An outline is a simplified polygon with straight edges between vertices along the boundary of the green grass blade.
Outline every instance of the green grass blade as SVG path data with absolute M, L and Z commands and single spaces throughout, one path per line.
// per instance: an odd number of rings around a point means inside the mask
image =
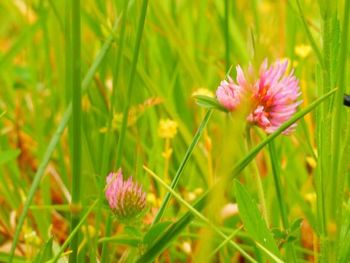
M 346 89 L 346 81 L 347 57 L 349 45 L 348 42 L 349 20 L 350 14 L 350 1 L 346 0 L 345 3 L 344 9 L 341 45 L 339 57 L 340 57 L 338 71 L 338 85 L 339 89 L 335 97 L 334 124 L 334 142 L 333 146 L 334 166 L 333 174 L 338 174 L 339 176 L 336 184 L 334 189 L 335 193 L 338 193 L 337 197 L 335 201 L 335 209 L 337 214 L 338 214 L 337 218 L 341 219 L 342 202 L 343 202 L 344 183 L 346 179 L 346 172 L 343 170 L 348 169 L 341 166 L 347 167 L 347 161 L 344 162 L 343 158 L 341 158 L 341 153 L 346 151 L 348 145 L 343 145 L 344 141 L 343 135 L 344 133 L 344 125 L 347 123 L 344 123 L 346 111 L 345 111 L 343 103 L 343 99 Z M 338 219 L 338 223 L 342 222 Z
M 300 2 L 300 0 L 296 0 L 298 9 L 299 15 L 302 21 L 302 23 L 308 39 L 312 47 L 321 66 L 324 66 L 324 61 L 321 53 L 320 50 L 317 45 L 315 40 L 312 35 L 308 25 L 302 9 Z
M 264 245 L 263 246 L 274 255 L 280 258 L 281 256 L 276 243 L 266 224 L 259 211 L 256 204 L 253 200 L 248 192 L 243 185 L 236 181 L 235 184 L 235 192 L 239 209 L 239 214 L 241 218 L 245 228 L 250 235 L 254 240 L 254 241 Z M 272 259 L 274 258 L 269 255 Z
M 48 262 L 53 262 L 53 263 L 58 261 L 61 255 L 71 242 L 72 240 L 77 234 L 81 227 L 84 223 L 88 216 L 99 202 L 98 198 L 97 200 L 94 201 L 94 202 L 89 208 L 86 212 L 81 218 L 79 222 L 76 224 L 75 228 L 71 231 L 69 235 L 66 239 L 53 259 Z
M 269 152 L 271 161 L 272 171 L 273 176 L 276 195 L 279 207 L 284 231 L 288 231 L 289 227 L 289 224 L 287 211 L 282 194 L 283 189 L 282 186 L 280 175 L 280 160 L 276 152 L 276 147 L 274 141 L 269 142 Z M 297 262 L 297 260 L 293 243 L 288 243 L 286 246 L 287 257 L 291 258 L 293 262 Z
M 19 218 L 15 233 L 14 235 L 10 253 L 9 262 L 11 263 L 13 258 L 14 253 L 23 224 L 28 212 L 29 207 L 32 201 L 36 191 L 43 176 L 52 154 L 55 149 L 72 113 L 72 105 L 70 104 L 64 114 L 59 125 L 50 141 L 48 146 L 42 159 L 40 163 L 37 171 L 35 175 L 25 203 L 21 214 Z M 114 25 L 112 34 L 108 37 L 101 49 L 94 62 L 90 68 L 82 82 L 82 86 L 83 92 L 86 90 L 98 68 L 100 64 L 106 55 L 114 39 L 114 35 L 117 29 L 119 23 L 119 19 L 117 19 Z
M 190 212 L 200 219 L 211 228 L 220 236 L 226 240 L 229 238 L 213 223 L 201 213 L 194 207 L 192 206 L 187 202 L 178 194 L 174 191 L 172 187 L 167 185 L 165 182 L 154 173 L 146 167 L 144 166 L 145 171 L 148 173 L 155 179 L 164 187 L 168 190 L 168 192 L 172 195 L 182 204 L 188 208 Z M 251 262 L 257 262 L 248 254 L 237 244 L 229 239 L 228 243 L 230 244 L 237 250 L 247 259 Z
M 122 123 L 120 133 L 118 140 L 116 154 L 116 166 L 118 170 L 121 165 L 122 159 L 123 149 L 127 127 L 128 118 L 129 114 L 129 110 L 133 93 L 134 84 L 136 73 L 137 64 L 139 56 L 139 52 L 143 33 L 146 16 L 148 4 L 148 0 L 144 0 L 142 5 L 137 32 L 131 68 L 130 75 L 130 79 L 128 85 L 125 104 L 123 112 Z M 105 236 L 108 237 L 110 236 L 112 220 L 109 216 L 106 223 L 106 231 Z M 107 262 L 107 243 L 104 243 L 102 250 L 102 259 L 101 257 L 102 262 Z
M 122 159 L 123 146 L 124 144 L 126 131 L 127 127 L 127 123 L 131 101 L 131 99 L 133 92 L 134 84 L 136 73 L 136 69 L 139 56 L 139 52 L 142 38 L 145 21 L 147 10 L 148 4 L 148 0 L 144 0 L 143 3 L 139 20 L 133 56 L 130 74 L 130 79 L 128 85 L 125 106 L 123 111 L 123 115 L 121 128 L 120 135 L 118 139 L 117 149 L 116 156 L 117 154 L 116 167 L 118 168 L 120 167 Z
M 225 35 L 225 53 L 226 71 L 228 71 L 230 67 L 230 33 L 229 35 L 230 29 L 229 24 L 230 14 L 229 10 L 230 6 L 230 2 L 229 0 L 225 0 L 225 25 L 224 29 Z
M 72 34 L 71 43 L 72 52 L 71 50 L 72 60 L 71 73 L 72 80 L 71 84 L 72 92 L 72 159 L 71 165 L 72 171 L 72 206 L 78 206 L 80 202 L 81 182 L 81 115 L 81 51 L 80 6 L 80 0 L 76 0 L 71 3 L 71 13 L 72 17 L 71 22 L 71 30 Z M 79 239 L 79 233 L 77 233 L 72 240 L 70 244 L 72 252 L 69 258 L 69 262 L 73 263 L 77 262 Z M 72 210 L 71 217 L 71 231 L 74 230 L 79 222 L 79 212 Z
M 170 186 L 173 189 L 175 189 L 186 165 L 190 157 L 202 134 L 205 129 L 210 118 L 212 113 L 212 110 L 208 110 L 197 131 L 189 147 L 186 152 L 184 157 L 176 173 Z M 167 204 L 170 198 L 170 192 L 167 192 L 166 196 L 164 197 L 160 207 L 154 219 L 153 220 L 152 224 L 155 224 L 160 221 L 160 220 L 164 213 Z

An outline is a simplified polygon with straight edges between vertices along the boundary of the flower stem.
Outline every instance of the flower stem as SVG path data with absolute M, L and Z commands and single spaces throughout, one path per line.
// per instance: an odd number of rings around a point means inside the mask
M 141 43 L 145 21 L 147 10 L 148 4 L 148 0 L 144 0 L 142 6 L 138 26 L 134 50 L 131 67 L 130 78 L 127 89 L 127 93 L 126 100 L 124 108 L 123 113 L 122 123 L 120 133 L 118 140 L 116 155 L 116 167 L 121 167 L 123 149 L 127 127 L 128 118 L 131 101 L 136 73 L 136 68 L 138 60 Z M 112 228 L 112 218 L 109 216 L 106 223 L 106 231 L 105 235 L 106 237 L 110 236 Z M 107 262 L 107 243 L 103 243 L 101 262 Z
M 261 211 L 264 219 L 268 227 L 270 225 L 269 222 L 265 199 L 264 193 L 263 186 L 260 173 L 257 164 L 258 163 L 254 160 L 252 163 L 254 171 L 253 173 L 257 184 L 258 195 L 259 201 L 261 207 Z M 246 143 L 247 141 L 248 150 L 252 148 L 251 131 L 251 127 L 249 124 L 246 129 Z
M 277 156 L 276 151 L 274 140 L 272 140 L 269 144 L 269 150 L 270 156 L 273 175 L 275 188 L 278 202 L 282 221 L 283 229 L 284 231 L 288 231 L 289 227 L 289 224 L 287 212 L 285 204 L 283 201 L 282 190 L 282 185 L 280 175 L 280 162 Z M 288 243 L 286 246 L 287 255 L 287 259 L 292 258 L 291 262 L 297 262 L 296 254 L 295 250 L 294 245 L 293 243 Z
M 204 129 L 208 122 L 210 118 L 213 111 L 211 108 L 210 110 L 208 110 L 197 131 L 189 147 L 186 152 L 184 157 L 174 177 L 170 186 L 173 190 L 176 187 L 182 173 L 190 157 L 204 130 Z M 152 225 L 153 225 L 159 222 L 166 208 L 168 202 L 172 193 L 168 192 L 167 193 L 162 202 L 160 208 L 157 213 L 154 219 L 153 220 Z

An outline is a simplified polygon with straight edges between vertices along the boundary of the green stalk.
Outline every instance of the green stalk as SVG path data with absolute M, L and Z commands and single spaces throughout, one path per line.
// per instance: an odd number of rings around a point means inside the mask
M 129 82 L 128 84 L 126 100 L 124 108 L 121 129 L 120 134 L 118 140 L 116 155 L 116 166 L 118 169 L 121 165 L 122 159 L 122 155 L 126 132 L 130 105 L 131 103 L 131 99 L 133 92 L 134 82 L 136 74 L 136 68 L 139 56 L 139 53 L 143 32 L 148 4 L 148 0 L 144 0 L 142 5 L 137 32 L 133 56 Z M 105 236 L 108 237 L 110 236 L 112 228 L 112 218 L 109 216 L 106 223 L 106 231 Z M 107 262 L 107 243 L 103 243 L 101 262 Z
M 124 4 L 123 9 L 121 16 L 122 16 L 121 29 L 117 54 L 116 59 L 115 69 L 113 77 L 113 83 L 110 109 L 108 121 L 108 130 L 104 140 L 102 155 L 103 154 L 102 160 L 101 171 L 102 176 L 105 176 L 108 171 L 108 153 L 107 149 L 110 142 L 110 135 L 112 132 L 112 122 L 114 114 L 115 106 L 117 102 L 116 99 L 117 89 L 120 71 L 120 66 L 122 58 L 122 54 L 124 49 L 124 43 L 126 27 L 127 15 L 128 0 L 124 0 Z
M 139 56 L 139 53 L 141 42 L 144 26 L 147 9 L 148 4 L 148 0 L 144 0 L 142 6 L 141 13 L 138 26 L 136 39 L 131 69 L 130 78 L 127 90 L 126 100 L 124 108 L 121 128 L 120 135 L 118 139 L 118 142 L 116 156 L 116 167 L 120 167 L 122 159 L 122 155 L 125 138 L 128 118 L 131 101 L 136 73 L 136 68 Z
M 67 124 L 72 113 L 72 104 L 69 104 L 68 108 L 64 113 L 62 118 L 54 134 L 51 139 L 39 165 L 28 194 L 27 198 L 23 207 L 22 213 L 19 218 L 13 240 L 9 257 L 9 263 L 11 263 L 13 259 L 15 250 L 17 245 L 20 233 L 28 212 L 29 208 L 34 196 L 37 189 L 43 176 L 46 168 L 54 151 Z M 93 63 L 89 69 L 82 83 L 82 91 L 85 92 L 94 76 L 99 66 L 103 60 L 107 53 L 113 41 L 115 32 L 116 32 L 119 22 L 117 18 L 113 27 L 111 35 L 107 39 Z
M 76 0 L 71 3 L 72 12 L 71 29 L 72 34 L 71 43 L 72 53 L 71 51 L 72 59 L 72 101 L 72 137 L 73 135 L 72 144 L 72 158 L 71 162 L 72 172 L 72 205 L 78 207 L 80 203 L 81 163 L 81 47 L 80 16 L 80 0 Z M 69 262 L 73 263 L 77 262 L 78 249 L 79 243 L 79 232 L 73 238 L 70 244 L 71 244 L 72 253 L 69 258 Z M 76 212 L 73 208 L 71 215 L 71 232 L 75 229 L 80 220 L 79 209 Z
M 324 63 L 322 55 L 319 48 L 316 43 L 307 24 L 303 11 L 301 7 L 300 0 L 296 0 L 300 18 L 301 18 L 304 29 L 306 33 L 308 39 L 315 53 L 318 60 L 322 67 L 323 67 Z
M 330 117 L 330 111 L 329 107 L 330 103 L 325 103 L 322 107 L 322 113 L 321 118 L 322 124 L 320 132 L 321 136 L 322 144 L 320 163 L 319 164 L 321 168 L 320 170 L 321 189 L 320 193 L 322 194 L 321 198 L 324 207 L 321 210 L 321 217 L 323 221 L 323 227 L 321 230 L 321 242 L 320 255 L 321 262 L 331 262 L 335 260 L 334 256 L 332 255 L 334 251 L 334 243 L 329 237 L 328 229 L 334 218 L 334 208 L 332 205 L 333 201 L 332 199 L 336 193 L 333 193 L 334 185 L 337 174 L 332 174 L 333 162 L 331 155 L 333 146 L 331 126 L 333 121 Z M 324 94 L 330 90 L 331 86 L 331 51 L 332 31 L 331 16 L 329 7 L 326 7 L 323 16 L 322 14 L 323 24 L 323 33 L 322 37 L 323 47 L 323 63 L 324 67 L 322 69 L 322 94 Z
M 102 151 L 103 157 L 102 156 L 101 175 L 103 177 L 107 175 L 108 169 L 108 153 L 109 145 L 111 140 L 112 126 L 112 122 L 114 114 L 116 101 L 116 91 L 118 83 L 123 50 L 124 48 L 125 30 L 126 28 L 128 0 L 124 0 L 124 4 L 122 14 L 121 30 L 120 35 L 117 55 L 116 60 L 115 69 L 113 77 L 113 82 L 110 111 L 108 121 L 108 130 L 104 140 Z M 100 228 L 102 213 L 102 202 L 100 207 L 99 205 L 99 212 L 97 216 L 96 225 L 96 229 Z M 112 230 L 112 225 L 111 218 L 108 217 L 105 232 L 109 236 Z M 106 260 L 108 248 L 108 244 L 104 243 L 102 246 L 102 258 Z M 104 183 L 100 187 L 100 198 L 103 199 L 104 197 Z M 95 240 L 96 248 L 97 246 L 97 237 L 96 235 Z M 105 182 L 102 179 L 101 182 Z
M 339 176 L 335 191 L 337 194 L 336 206 L 336 211 L 337 225 L 341 227 L 342 217 L 342 206 L 344 195 L 344 186 L 346 178 L 346 172 L 348 161 L 347 154 L 349 134 L 345 139 L 345 145 L 344 140 L 340 140 L 344 133 L 344 126 L 345 111 L 343 103 L 343 95 L 346 89 L 346 75 L 348 47 L 349 18 L 350 16 L 350 0 L 346 0 L 344 8 L 343 22 L 341 44 L 340 54 L 339 55 L 340 59 L 338 70 L 338 82 L 339 92 L 337 92 L 336 103 L 336 107 L 335 122 L 337 126 L 335 129 L 336 133 L 335 138 L 336 140 L 335 145 L 337 146 L 334 153 L 339 153 L 342 149 L 342 154 L 340 158 L 335 158 L 335 160 L 339 160 L 337 164 L 337 173 Z
M 233 237 L 235 237 L 238 233 L 243 227 L 242 225 L 240 228 L 238 228 L 235 230 L 223 241 L 211 252 L 210 257 L 214 257 L 216 253 L 218 253 L 222 247 L 223 248 Z
M 97 204 L 99 200 L 98 199 L 94 201 L 94 202 L 89 208 L 76 225 L 74 229 L 73 228 L 69 235 L 58 251 L 54 258 L 50 261 L 49 261 L 50 263 L 52 262 L 54 263 L 58 261 L 61 255 L 67 247 L 73 240 L 78 234 L 81 227 L 84 223 L 86 219 L 91 212 Z
M 189 147 L 186 152 L 184 157 L 178 169 L 170 186 L 173 190 L 176 187 L 184 169 L 188 161 L 204 130 L 211 116 L 212 112 L 212 110 L 208 110 L 197 131 Z M 163 215 L 171 195 L 172 194 L 168 191 L 166 195 L 162 201 L 162 203 L 156 215 L 153 220 L 152 225 L 153 225 L 160 221 L 160 220 Z
M 278 157 L 277 158 L 275 142 L 273 141 L 272 140 L 269 144 L 269 150 L 270 156 L 273 175 L 275 188 L 278 202 L 282 221 L 283 229 L 284 231 L 288 231 L 289 227 L 289 223 L 288 218 L 287 211 L 282 194 L 282 185 L 280 175 L 280 161 Z M 296 252 L 295 251 L 294 244 L 292 243 L 288 243 L 286 247 L 287 257 L 287 259 L 291 258 L 291 262 L 297 262 Z
M 261 210 L 262 214 L 267 226 L 269 226 L 269 220 L 267 211 L 265 198 L 263 186 L 262 181 L 258 167 L 256 162 L 254 160 L 253 165 L 254 173 L 253 171 L 255 181 L 256 181 L 258 193 L 259 202 L 261 206 Z M 252 147 L 251 132 L 251 127 L 249 124 L 246 129 L 246 137 L 248 149 L 249 151 Z
M 230 7 L 229 2 L 230 2 L 229 0 L 225 0 L 225 47 L 226 65 L 226 71 L 228 71 L 230 67 L 230 39 L 229 22 L 229 9 Z

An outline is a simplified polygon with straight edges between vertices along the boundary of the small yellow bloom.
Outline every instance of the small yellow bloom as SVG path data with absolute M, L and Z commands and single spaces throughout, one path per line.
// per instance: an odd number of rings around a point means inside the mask
M 214 96 L 213 92 L 205 88 L 200 88 L 196 90 L 192 93 L 192 96 L 203 95 L 211 97 L 215 97 Z
M 178 124 L 174 121 L 169 119 L 161 119 L 159 125 L 158 133 L 161 138 L 170 138 L 168 139 L 174 138 L 175 134 L 176 136 Z
M 303 59 L 307 57 L 310 53 L 311 51 L 311 47 L 308 45 L 302 44 L 295 46 L 295 50 L 294 50 L 296 55 Z
M 96 230 L 92 225 L 88 225 L 86 228 L 85 224 L 83 227 L 82 225 L 82 231 L 84 234 L 85 235 L 88 237 L 93 237 L 97 234 Z
M 151 204 L 153 206 L 155 206 L 157 202 L 157 200 L 156 196 L 152 193 L 148 193 L 146 197 L 147 202 Z
M 312 157 L 311 156 L 307 156 L 306 159 L 307 164 L 312 168 L 315 169 L 317 165 L 317 164 L 316 160 Z
M 307 193 L 305 196 L 305 199 L 311 203 L 315 203 L 316 201 L 316 197 L 317 199 L 316 193 L 312 192 L 311 193 Z

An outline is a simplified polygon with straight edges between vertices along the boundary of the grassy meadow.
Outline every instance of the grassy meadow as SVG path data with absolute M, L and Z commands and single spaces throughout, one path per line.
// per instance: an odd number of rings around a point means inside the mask
M 0 262 L 158 262 L 350 262 L 350 108 L 343 104 L 344 94 L 349 93 L 349 34 L 350 0 L 248 0 L 0 0 Z M 242 99 L 238 107 L 230 111 L 215 93 L 224 80 L 242 83 L 237 65 L 241 66 L 249 83 L 251 70 L 257 77 L 261 65 L 266 58 L 270 64 L 280 60 L 288 61 L 288 70 L 298 81 L 300 106 L 271 132 L 247 121 L 253 102 Z M 122 171 L 124 186 L 119 180 L 118 171 Z M 294 123 L 298 124 L 289 134 L 285 134 Z M 106 183 L 107 176 L 113 172 L 112 180 Z

